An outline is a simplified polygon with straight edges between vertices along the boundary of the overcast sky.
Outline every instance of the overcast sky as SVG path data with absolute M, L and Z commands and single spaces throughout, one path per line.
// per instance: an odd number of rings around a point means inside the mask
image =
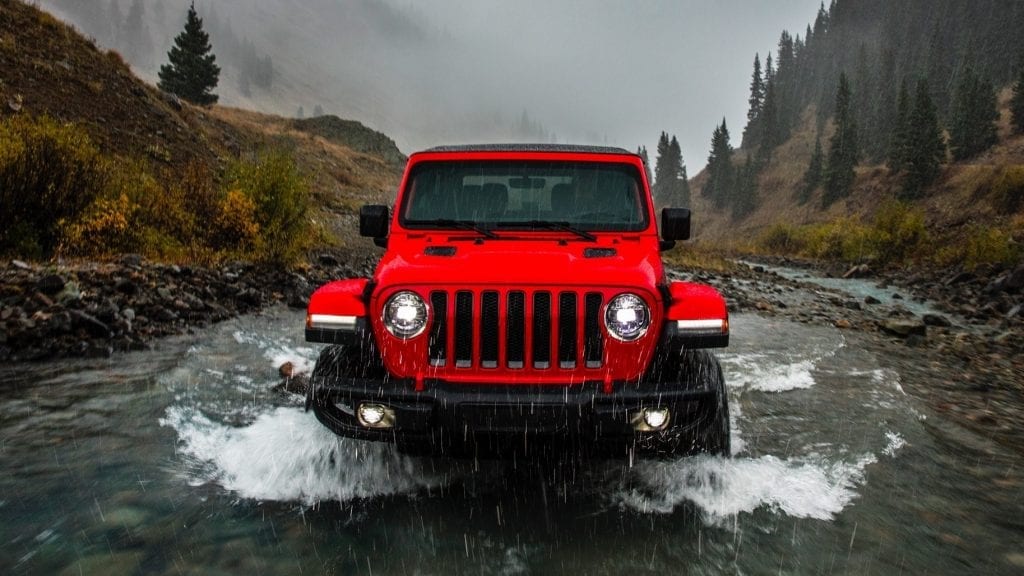
M 652 156 L 661 129 L 678 135 L 691 176 L 706 163 L 713 127 L 725 117 L 737 146 L 745 120 L 750 72 L 755 51 L 763 57 L 774 48 L 783 28 L 800 35 L 815 16 L 821 0 L 657 0 L 626 2 L 607 0 L 519 0 L 511 3 L 492 0 L 433 0 L 428 10 L 423 3 L 396 4 L 443 30 L 468 47 L 478 46 L 482 57 L 466 65 L 477 66 L 464 76 L 508 89 L 503 107 L 514 109 L 517 103 L 564 141 L 596 140 L 633 149 L 646 144 Z
M 276 76 L 272 90 L 242 95 L 238 70 L 222 52 L 224 68 L 217 91 L 223 104 L 293 116 L 301 106 L 308 116 L 318 105 L 326 112 L 360 121 L 391 136 L 405 153 L 440 144 L 522 140 L 515 130 L 524 111 L 561 142 L 616 145 L 632 150 L 645 144 L 653 162 L 657 140 L 662 129 L 678 136 L 691 177 L 705 165 L 713 129 L 725 117 L 738 147 L 745 119 L 753 54 L 773 51 L 783 28 L 800 35 L 816 15 L 820 0 L 302 0 L 195 0 L 196 8 L 221 35 L 211 34 L 214 51 L 225 47 L 224 24 L 228 23 L 232 35 L 253 41 L 259 53 L 272 56 Z M 120 40 L 109 40 L 152 81 L 182 23 L 190 0 L 142 0 L 153 41 L 153 56 L 143 65 Z M 80 0 L 43 0 L 44 5 L 55 7 Z M 116 0 L 123 15 L 134 0 Z M 113 0 L 84 0 L 104 9 Z

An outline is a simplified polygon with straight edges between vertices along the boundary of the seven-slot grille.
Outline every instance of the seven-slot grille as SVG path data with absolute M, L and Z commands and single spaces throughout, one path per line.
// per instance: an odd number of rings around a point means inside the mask
M 531 369 L 544 370 L 552 368 L 573 369 L 581 365 L 587 368 L 602 367 L 604 338 L 600 317 L 604 296 L 599 292 L 553 291 L 543 290 L 502 292 L 494 290 L 431 291 L 429 298 L 432 313 L 428 350 L 430 364 L 434 367 Z

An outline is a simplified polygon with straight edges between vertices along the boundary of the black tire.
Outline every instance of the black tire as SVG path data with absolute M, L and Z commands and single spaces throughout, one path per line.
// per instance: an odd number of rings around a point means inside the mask
M 727 391 L 720 363 L 714 355 L 705 350 L 689 350 L 658 358 L 647 376 L 656 383 L 677 385 L 689 390 L 706 390 L 710 392 L 708 399 L 699 406 L 696 413 L 685 422 L 676 422 L 665 431 L 639 440 L 637 446 L 642 452 L 662 457 L 671 457 L 704 453 L 727 457 L 731 455 L 730 426 Z

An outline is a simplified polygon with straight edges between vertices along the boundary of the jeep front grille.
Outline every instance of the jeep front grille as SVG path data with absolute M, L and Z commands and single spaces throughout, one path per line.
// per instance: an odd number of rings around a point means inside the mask
M 431 291 L 429 298 L 433 313 L 430 327 L 428 351 L 430 365 L 440 367 L 495 369 L 501 367 L 514 370 L 528 368 L 546 370 L 556 366 L 562 369 L 573 369 L 582 364 L 587 368 L 602 367 L 604 336 L 599 316 L 605 296 L 598 292 L 532 290 L 503 292 L 494 290 Z

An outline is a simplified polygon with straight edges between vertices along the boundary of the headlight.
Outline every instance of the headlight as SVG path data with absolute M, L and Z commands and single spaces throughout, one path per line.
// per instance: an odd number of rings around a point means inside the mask
M 648 306 L 638 295 L 628 293 L 617 296 L 610 301 L 605 312 L 605 324 L 610 335 L 620 340 L 627 341 L 633 341 L 644 335 L 650 323 L 650 315 Z
M 392 295 L 384 306 L 383 319 L 384 325 L 391 334 L 402 339 L 409 339 L 419 335 L 426 329 L 428 310 L 426 305 L 420 296 L 412 292 L 403 291 Z

